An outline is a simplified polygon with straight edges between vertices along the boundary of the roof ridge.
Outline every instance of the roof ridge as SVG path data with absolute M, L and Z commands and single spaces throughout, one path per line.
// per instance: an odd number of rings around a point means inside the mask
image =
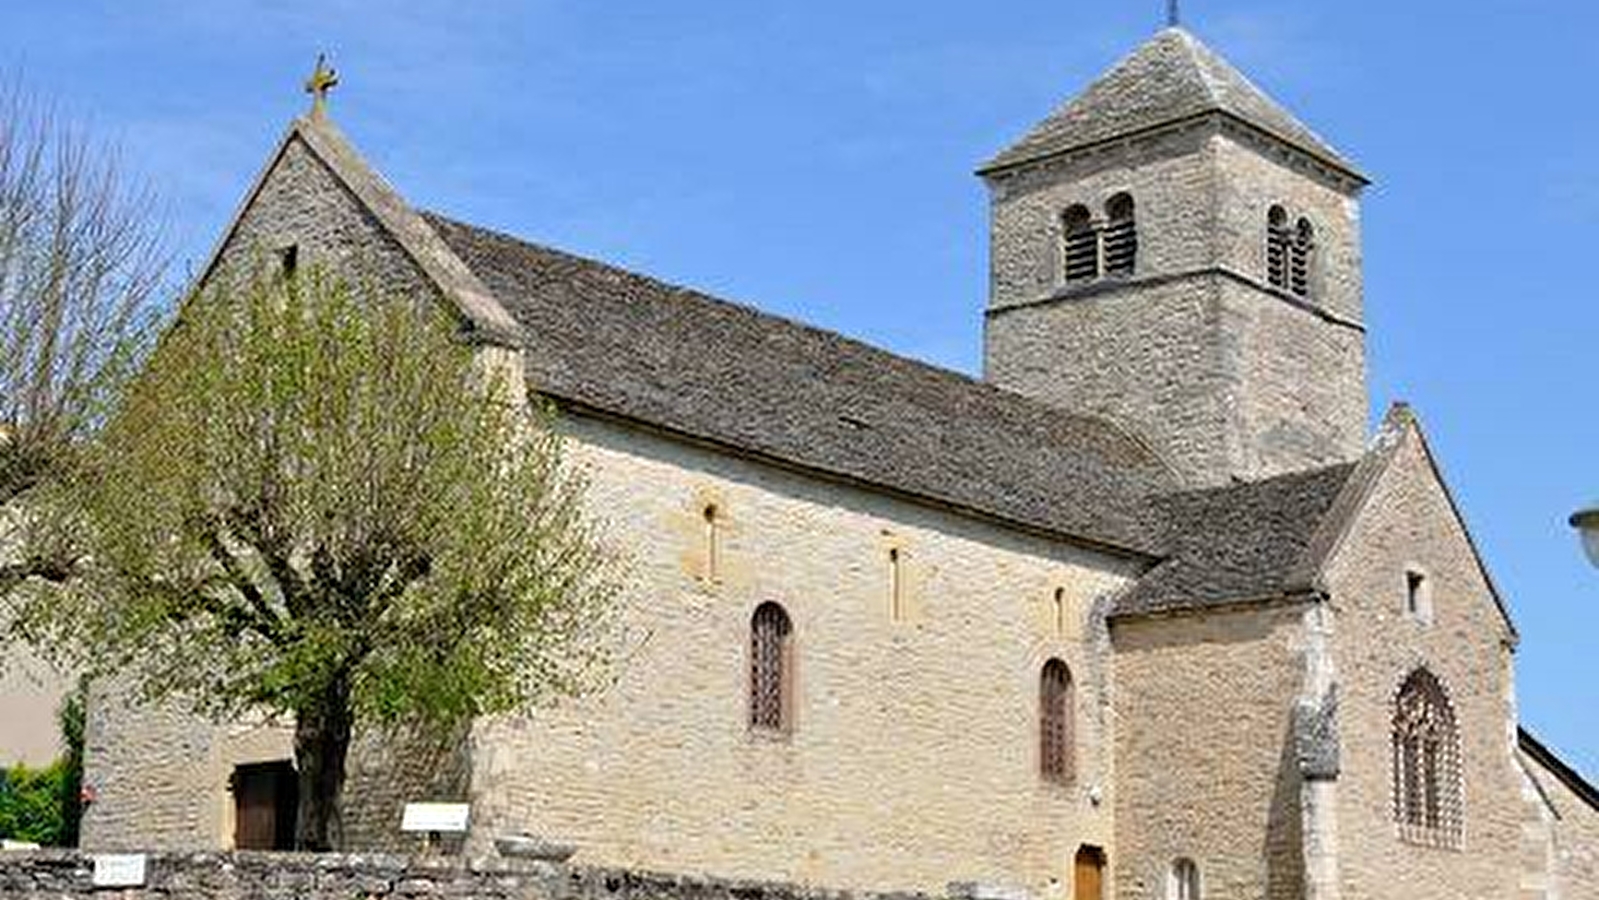
M 432 210 L 418 209 L 418 214 L 431 223 L 436 219 L 454 227 L 467 229 L 649 284 L 714 305 L 785 325 L 828 340 L 841 342 L 932 376 L 959 383 L 986 392 L 1031 414 L 1047 416 L 1062 421 L 1093 423 L 1107 428 L 1119 438 L 1136 447 L 1176 479 L 1177 473 L 1169 462 L 1144 438 L 1121 423 L 1102 415 L 1060 408 L 957 370 L 899 353 L 838 331 L 760 308 L 751 303 L 729 299 L 590 256 L 531 241 L 502 230 L 476 225 Z

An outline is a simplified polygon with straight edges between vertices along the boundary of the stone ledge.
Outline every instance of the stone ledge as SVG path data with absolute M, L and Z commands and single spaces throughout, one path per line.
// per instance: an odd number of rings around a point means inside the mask
M 783 883 L 556 864 L 541 861 L 497 858 L 413 857 L 392 854 L 247 852 L 147 853 L 147 882 L 142 888 L 96 889 L 92 884 L 93 854 L 72 850 L 8 851 L 0 855 L 0 900 L 81 900 L 115 896 L 120 900 L 366 900 L 377 898 L 448 898 L 452 900 L 890 900 L 938 900 L 925 894 L 852 892 Z

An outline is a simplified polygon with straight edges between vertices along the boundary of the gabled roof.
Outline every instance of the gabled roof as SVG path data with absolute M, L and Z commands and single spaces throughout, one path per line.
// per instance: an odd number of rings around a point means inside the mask
M 1145 443 L 1097 417 L 1072 414 L 979 381 L 738 304 L 432 214 L 423 214 L 434 230 L 518 321 L 525 336 L 527 377 L 531 387 L 564 403 L 815 472 L 1140 556 L 1159 556 L 1164 538 L 1146 498 L 1179 486 L 1174 473 Z
M 1234 67 L 1183 28 L 1167 28 L 1142 45 L 1077 96 L 979 169 L 985 174 L 1066 152 L 1214 113 L 1226 115 L 1295 148 L 1364 183 L 1367 179 L 1344 157 L 1262 91 Z
M 1445 478 L 1416 415 L 1408 404 L 1398 401 L 1390 407 L 1368 452 L 1364 455 L 1328 514 L 1319 524 L 1316 534 L 1290 580 L 1293 584 L 1320 589 L 1324 582 L 1325 569 L 1354 528 L 1359 515 L 1405 441 L 1412 438 L 1417 441 L 1423 457 L 1464 537 L 1478 571 L 1495 603 L 1512 642 L 1519 640 L 1519 633 L 1449 485 Z
M 417 213 L 364 159 L 327 116 L 314 113 L 293 120 L 224 231 L 196 283 L 205 284 L 220 261 L 223 250 L 231 242 L 243 218 L 290 146 L 299 141 L 383 228 L 443 294 L 474 339 L 505 346 L 518 346 L 521 342 L 518 325 L 487 288 L 448 250 Z
M 1406 440 L 1415 439 L 1466 539 L 1474 561 L 1500 613 L 1512 641 L 1518 637 L 1515 626 L 1411 408 L 1399 402 L 1390 409 L 1369 448 L 1358 461 L 1227 486 L 1179 492 L 1155 498 L 1157 517 L 1168 531 L 1163 541 L 1170 555 L 1117 598 L 1112 616 L 1150 615 L 1326 593 L 1325 570 L 1350 534 L 1380 481 Z
M 1178 492 L 1157 498 L 1154 503 L 1167 531 L 1166 542 L 1170 555 L 1115 600 L 1112 616 L 1150 615 L 1276 599 L 1309 591 L 1309 586 L 1294 579 L 1316 532 L 1344 490 L 1357 466 L 1347 463 L 1226 486 Z
M 1524 727 L 1518 727 L 1518 746 L 1521 752 L 1534 761 L 1549 774 L 1560 781 L 1576 796 L 1593 809 L 1599 812 L 1599 790 L 1574 769 L 1568 765 Z

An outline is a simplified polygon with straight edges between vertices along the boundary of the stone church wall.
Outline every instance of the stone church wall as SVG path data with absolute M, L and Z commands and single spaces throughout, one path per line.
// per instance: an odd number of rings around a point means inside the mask
M 82 840 L 87 847 L 163 849 L 232 847 L 234 809 L 227 785 L 236 765 L 292 759 L 292 735 L 287 723 L 247 723 L 219 726 L 188 713 L 176 702 L 157 707 L 144 704 L 116 686 L 105 686 L 92 700 L 87 721 L 85 779 L 99 797 L 85 812 Z M 357 274 L 375 289 L 394 295 L 439 297 L 402 249 L 299 138 L 289 142 L 219 253 L 215 273 L 242 277 L 258 265 L 278 265 L 281 250 L 295 245 L 300 268 L 319 265 Z M 411 748 L 367 736 L 355 750 L 351 773 L 352 795 L 372 797 L 381 807 L 354 805 L 346 811 L 346 833 L 356 844 L 378 844 L 398 820 L 398 795 L 426 792 L 464 795 L 466 777 L 457 767 L 437 779 L 414 772 L 409 787 L 393 776 L 441 758 L 434 747 Z M 389 767 L 371 760 L 404 760 Z
M 591 501 L 631 560 L 626 613 L 633 633 L 644 635 L 609 693 L 528 718 L 487 723 L 477 731 L 472 848 L 481 850 L 494 834 L 525 829 L 577 843 L 584 861 L 882 889 L 935 889 L 951 881 L 1000 883 L 1046 897 L 1063 891 L 1078 843 L 1112 846 L 1107 646 L 1095 602 L 1126 583 L 1133 569 L 1125 562 L 657 437 L 626 426 L 572 417 L 576 455 L 592 474 Z M 751 733 L 746 723 L 751 612 L 764 600 L 782 603 L 794 623 L 796 725 L 781 739 Z M 1077 687 L 1076 781 L 1067 787 L 1039 778 L 1037 717 L 1040 669 L 1051 656 L 1068 663 Z M 889 550 L 899 553 L 904 615 L 896 622 L 891 611 Z M 718 516 L 717 569 L 711 573 L 703 509 L 714 503 Z M 1053 600 L 1058 588 L 1065 596 L 1058 619 Z
M 1335 654 L 1341 701 L 1342 772 L 1337 784 L 1343 896 L 1365 898 L 1516 897 L 1520 870 L 1513 855 L 1520 844 L 1522 803 L 1513 754 L 1515 734 L 1508 631 L 1445 494 L 1426 460 L 1418 432 L 1405 428 L 1403 442 L 1326 573 L 1336 617 Z M 1392 738 L 1396 695 L 1403 680 L 1422 664 L 1438 677 L 1448 692 L 1461 735 L 1464 784 L 1464 841 L 1458 851 L 1402 841 L 1395 819 Z M 1424 571 L 1431 608 L 1429 617 L 1408 614 L 1406 569 Z
M 1167 877 L 1175 860 L 1186 857 L 1198 865 L 1205 896 L 1296 900 L 1303 896 L 1298 775 L 1291 734 L 1293 701 L 1303 679 L 1303 604 L 1246 607 L 1114 622 L 1116 738 L 1116 850 L 1110 861 L 1115 879 L 1110 896 L 1131 900 L 1167 897 Z
M 628 426 L 568 417 L 575 459 L 591 470 L 595 513 L 610 518 L 609 537 L 630 563 L 626 619 L 640 641 L 626 657 L 611 691 L 531 717 L 484 723 L 465 741 L 422 749 L 369 736 L 354 751 L 343 821 L 351 847 L 405 848 L 396 826 L 406 800 L 472 799 L 474 852 L 485 852 L 498 832 L 528 829 L 576 841 L 581 861 L 872 887 L 942 887 L 947 881 L 1013 882 L 1039 894 L 1062 890 L 1078 841 L 1110 846 L 1113 839 L 1105 794 L 1112 779 L 1103 633 L 1094 604 L 1135 576 L 1138 564 L 668 440 Z M 118 698 L 102 698 L 92 713 L 87 779 L 101 795 L 84 822 L 87 847 L 229 848 L 234 838 L 228 777 L 238 763 L 290 758 L 289 734 L 283 726 L 211 725 L 171 708 L 152 710 Z M 291 142 L 223 250 L 221 269 L 234 272 L 296 244 L 300 265 L 359 263 L 373 282 L 398 293 L 422 284 L 408 257 L 299 141 Z M 784 604 L 795 626 L 797 725 L 782 741 L 747 732 L 749 615 L 765 599 Z M 1044 785 L 1037 772 L 1038 671 L 1052 655 L 1067 661 L 1077 681 L 1078 781 L 1069 788 Z M 899 552 L 903 617 L 890 622 L 889 550 Z M 705 506 L 718 508 L 718 571 L 707 572 Z
M 1194 484 L 1219 484 L 1236 477 L 1253 479 L 1356 458 L 1363 449 L 1367 423 L 1357 199 L 1320 175 L 1290 166 L 1273 146 L 1244 142 L 1246 137 L 1204 122 L 1007 173 L 992 178 L 991 299 L 985 326 L 985 379 L 1062 408 L 1100 414 L 1147 438 Z M 1063 213 L 1081 203 L 1102 219 L 1107 198 L 1124 190 L 1136 203 L 1137 263 L 1133 274 L 1069 284 L 1063 278 Z M 1315 223 L 1317 248 L 1310 302 L 1267 284 L 1265 249 L 1268 210 L 1274 203 Z

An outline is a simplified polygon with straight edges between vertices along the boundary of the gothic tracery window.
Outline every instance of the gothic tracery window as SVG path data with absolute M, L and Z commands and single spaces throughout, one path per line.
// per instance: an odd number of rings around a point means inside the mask
M 1072 681 L 1068 666 L 1059 659 L 1050 659 L 1043 667 L 1040 678 L 1039 716 L 1040 722 L 1040 775 L 1046 781 L 1063 784 L 1070 782 L 1074 776 L 1074 738 L 1072 724 Z
M 1426 668 L 1419 668 L 1407 677 L 1396 696 L 1392 736 L 1394 816 L 1402 838 L 1415 843 L 1454 848 L 1460 847 L 1463 830 L 1463 807 L 1459 734 L 1454 713 L 1441 683 Z
M 792 627 L 788 615 L 778 603 L 766 602 L 757 608 L 751 620 L 749 724 L 752 729 L 771 732 L 788 732 L 792 727 L 791 699 L 792 685 Z

